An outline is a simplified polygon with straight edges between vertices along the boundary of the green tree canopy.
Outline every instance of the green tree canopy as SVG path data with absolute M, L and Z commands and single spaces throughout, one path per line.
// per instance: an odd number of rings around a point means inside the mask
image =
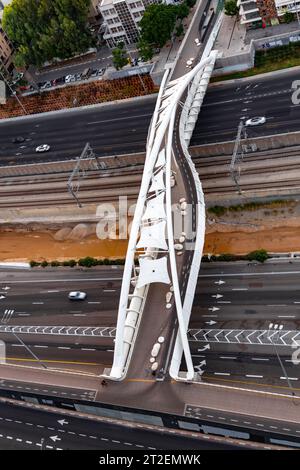
M 153 4 L 148 6 L 139 24 L 141 31 L 141 38 L 147 43 L 157 47 L 161 47 L 170 39 L 175 26 L 177 15 L 177 7 L 172 5 L 158 4 Z
M 117 45 L 117 47 L 113 49 L 112 53 L 113 57 L 113 63 L 117 70 L 121 69 L 122 68 L 126 65 L 128 64 L 128 58 L 126 52 L 124 48 L 124 44 L 123 42 L 119 42 Z
M 16 63 L 19 65 L 26 65 L 30 64 L 39 65 L 48 60 L 55 58 L 59 58 L 64 59 L 85 51 L 93 44 L 93 39 L 87 25 L 87 19 L 90 6 L 90 0 L 13 0 L 11 4 L 5 7 L 3 17 L 2 24 L 3 28 L 13 43 L 16 49 Z
M 294 19 L 294 14 L 291 12 L 287 10 L 286 10 L 283 16 L 283 18 L 285 23 L 289 23 L 293 21 Z
M 227 0 L 229 1 L 225 1 L 225 14 L 229 16 L 233 16 L 237 15 L 238 11 L 239 11 L 239 7 L 237 5 L 237 0 Z
M 152 59 L 153 55 L 154 55 L 153 46 L 147 42 L 142 38 L 141 37 L 138 43 L 138 47 L 139 53 L 144 62 Z

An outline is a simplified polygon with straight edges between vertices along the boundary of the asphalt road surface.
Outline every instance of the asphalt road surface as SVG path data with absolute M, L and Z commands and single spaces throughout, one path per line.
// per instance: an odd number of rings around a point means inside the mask
M 39 116 L 26 119 L 0 123 L 0 164 L 21 164 L 29 162 L 55 161 L 75 158 L 79 156 L 86 142 L 90 142 L 98 156 L 103 156 L 130 153 L 144 152 L 148 130 L 155 104 L 156 96 L 151 96 L 142 100 L 113 104 L 103 107 L 86 110 L 74 110 L 70 112 L 63 112 L 50 116 Z M 288 70 L 283 73 L 274 73 L 271 77 L 259 78 L 209 87 L 194 132 L 191 145 L 231 140 L 235 139 L 240 120 L 256 116 L 266 116 L 266 123 L 260 126 L 248 128 L 249 137 L 255 137 L 299 130 L 300 114 L 300 106 L 292 104 L 292 82 L 298 78 L 298 72 Z M 48 153 L 37 154 L 34 149 L 41 144 L 48 144 L 52 147 Z M 13 144 L 12 139 L 17 136 L 22 136 L 27 140 L 21 144 Z
M 193 332 L 198 332 L 202 340 L 190 340 L 195 368 L 203 371 L 202 377 L 204 381 L 262 389 L 266 388 L 287 392 L 292 385 L 294 393 L 299 394 L 300 367 L 292 362 L 293 349 L 291 341 L 284 345 L 274 339 L 281 361 L 280 365 L 274 344 L 269 341 L 257 344 L 257 331 L 265 331 L 267 337 L 270 323 L 282 325 L 283 332 L 299 331 L 300 311 L 300 263 L 275 262 L 271 264 L 223 263 L 202 264 L 189 327 Z M 0 328 L 4 325 L 65 325 L 114 327 L 116 323 L 117 308 L 122 274 L 122 269 L 103 268 L 89 271 L 73 270 L 69 276 L 58 270 L 15 272 L 0 271 L 0 294 L 6 297 L 0 301 Z M 98 373 L 111 364 L 113 351 L 113 339 L 66 335 L 20 334 L 17 338 L 10 334 L 1 333 L 0 338 L 7 342 L 7 355 L 13 362 L 41 366 L 20 342 L 19 337 L 41 361 L 45 361 L 48 366 L 62 367 Z M 88 292 L 87 301 L 71 303 L 67 298 L 68 291 L 79 288 Z M 237 331 L 242 334 L 251 334 L 249 340 L 237 342 L 234 337 Z M 14 310 L 7 320 L 2 321 L 5 310 Z M 209 331 L 213 340 L 204 342 L 203 334 Z M 60 314 L 55 314 L 56 303 L 61 304 Z M 226 342 L 223 335 L 233 331 Z M 220 332 L 216 337 L 214 331 Z
M 54 450 L 119 450 L 142 450 L 146 451 L 166 449 L 229 449 L 239 448 L 231 444 L 202 440 L 182 436 L 178 436 L 144 429 L 140 426 L 130 427 L 119 426 L 105 422 L 97 422 L 90 420 L 61 415 L 55 413 L 26 409 L 22 407 L 0 404 L 0 449 Z

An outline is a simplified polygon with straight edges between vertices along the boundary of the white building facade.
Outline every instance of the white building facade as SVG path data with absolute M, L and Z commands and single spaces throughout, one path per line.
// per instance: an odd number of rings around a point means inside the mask
M 115 47 L 119 41 L 129 44 L 137 42 L 139 33 L 139 23 L 148 5 L 161 2 L 161 0 L 103 0 L 98 4 L 98 8 L 102 15 L 104 20 L 104 35 L 103 37 L 109 47 Z

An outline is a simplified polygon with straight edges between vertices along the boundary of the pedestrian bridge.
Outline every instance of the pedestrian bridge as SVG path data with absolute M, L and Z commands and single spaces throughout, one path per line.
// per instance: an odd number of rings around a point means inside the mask
M 118 313 L 113 365 L 105 376 L 113 380 L 121 380 L 126 377 L 131 363 L 145 354 L 145 362 L 153 373 L 167 373 L 176 380 L 192 380 L 195 374 L 188 342 L 187 331 L 199 272 L 205 233 L 205 208 L 203 192 L 199 177 L 188 151 L 188 147 L 217 57 L 217 51 L 212 50 L 212 40 L 203 53 L 201 60 L 182 77 L 172 81 L 170 69 L 166 70 L 161 85 L 148 135 L 144 171 L 131 229 L 122 283 Z M 146 331 L 142 324 L 145 317 L 153 319 L 151 332 L 148 325 Z M 142 338 L 142 351 L 135 348 L 137 336 Z M 187 371 L 179 372 L 183 354 Z M 172 324 L 172 329 L 166 330 L 166 323 Z M 153 340 L 153 329 L 157 333 Z M 142 362 L 140 370 L 145 370 Z

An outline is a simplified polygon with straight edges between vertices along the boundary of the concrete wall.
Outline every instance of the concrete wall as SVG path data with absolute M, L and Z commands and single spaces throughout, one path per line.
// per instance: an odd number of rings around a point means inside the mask
M 264 137 L 260 137 L 255 139 L 251 138 L 251 144 L 255 143 L 257 147 L 257 151 L 261 151 L 266 150 L 282 148 L 300 145 L 300 132 L 295 132 L 287 134 L 281 134 L 270 136 Z M 231 155 L 233 151 L 234 141 L 229 142 L 215 143 L 213 144 L 196 146 L 190 147 L 189 152 L 192 157 L 197 157 L 201 156 L 205 157 L 210 156 Z
M 242 53 L 217 59 L 215 67 L 212 76 L 219 76 L 228 73 L 232 73 L 249 69 L 254 67 L 255 54 L 256 50 L 265 50 L 282 45 L 286 45 L 296 40 L 300 41 L 300 29 L 298 30 L 259 39 L 252 39 L 248 47 L 247 51 Z M 293 41 L 290 41 L 291 37 Z

